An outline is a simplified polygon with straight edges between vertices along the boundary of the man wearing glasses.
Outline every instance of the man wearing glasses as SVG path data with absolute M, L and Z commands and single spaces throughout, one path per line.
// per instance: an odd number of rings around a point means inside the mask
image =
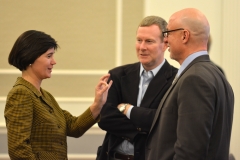
M 214 64 L 210 62 L 209 56 L 207 52 L 207 45 L 210 29 L 208 21 L 202 13 L 196 9 L 191 8 L 187 8 L 174 13 L 170 18 L 166 31 L 162 32 L 164 36 L 164 40 L 168 45 L 170 53 L 170 57 L 175 60 L 181 65 L 177 74 L 177 78 L 162 99 L 157 110 L 148 136 L 146 142 L 145 154 L 146 160 L 223 160 L 227 160 L 229 155 L 229 149 L 232 125 L 233 118 L 234 96 L 232 89 L 225 77 L 221 72 Z

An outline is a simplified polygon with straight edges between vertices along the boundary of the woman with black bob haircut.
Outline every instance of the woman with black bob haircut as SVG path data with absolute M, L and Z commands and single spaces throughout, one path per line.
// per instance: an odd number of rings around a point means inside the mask
M 6 123 L 8 139 L 8 145 L 9 155 L 11 159 L 30 159 L 28 160 L 43 159 L 53 160 L 60 159 L 67 159 L 67 143 L 66 136 L 75 137 L 80 137 L 94 124 L 99 121 L 100 117 L 99 115 L 103 105 L 105 104 L 109 88 L 111 87 L 113 81 L 107 82 L 110 75 L 108 74 L 101 77 L 99 82 L 95 88 L 95 96 L 94 101 L 90 107 L 85 112 L 78 116 L 73 116 L 67 111 L 61 109 L 53 96 L 41 87 L 41 83 L 43 79 L 50 78 L 53 67 L 56 63 L 54 56 L 55 51 L 59 47 L 56 41 L 51 36 L 40 31 L 33 30 L 29 30 L 20 35 L 16 41 L 9 55 L 8 60 L 9 63 L 22 71 L 22 76 L 18 77 L 13 87 L 8 94 L 4 114 Z
M 44 32 L 32 30 L 30 30 L 25 32 L 21 35 L 19 37 L 16 41 L 9 55 L 8 62 L 12 65 L 19 69 L 21 71 L 26 70 L 27 67 L 31 64 L 39 57 L 49 49 L 53 47 L 55 51 L 59 47 L 57 43 L 51 36 L 44 33 Z

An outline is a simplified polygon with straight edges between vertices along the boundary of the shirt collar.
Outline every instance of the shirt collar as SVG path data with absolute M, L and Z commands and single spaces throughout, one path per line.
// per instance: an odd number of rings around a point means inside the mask
M 188 56 L 183 62 L 178 71 L 177 76 L 179 76 L 182 72 L 192 61 L 198 57 L 203 55 L 207 55 L 209 53 L 206 51 L 198 51 L 200 52 L 196 52 Z
M 156 75 L 163 65 L 165 62 L 165 58 L 162 63 L 155 68 L 149 71 L 152 71 L 154 77 Z M 140 76 L 141 77 L 143 71 L 145 70 L 141 62 L 140 69 L 140 74 L 139 72 Z

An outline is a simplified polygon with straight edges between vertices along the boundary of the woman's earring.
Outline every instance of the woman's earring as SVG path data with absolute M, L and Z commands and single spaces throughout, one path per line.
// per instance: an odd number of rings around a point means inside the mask
M 29 64 L 30 67 L 32 64 Z

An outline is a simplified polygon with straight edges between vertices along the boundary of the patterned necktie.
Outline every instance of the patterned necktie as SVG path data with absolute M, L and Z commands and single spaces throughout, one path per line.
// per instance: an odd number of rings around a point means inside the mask
M 142 75 L 143 77 L 142 87 L 142 91 L 141 100 L 143 98 L 145 93 L 147 89 L 149 84 L 153 77 L 153 75 L 152 71 L 148 71 L 148 72 L 144 70 Z

